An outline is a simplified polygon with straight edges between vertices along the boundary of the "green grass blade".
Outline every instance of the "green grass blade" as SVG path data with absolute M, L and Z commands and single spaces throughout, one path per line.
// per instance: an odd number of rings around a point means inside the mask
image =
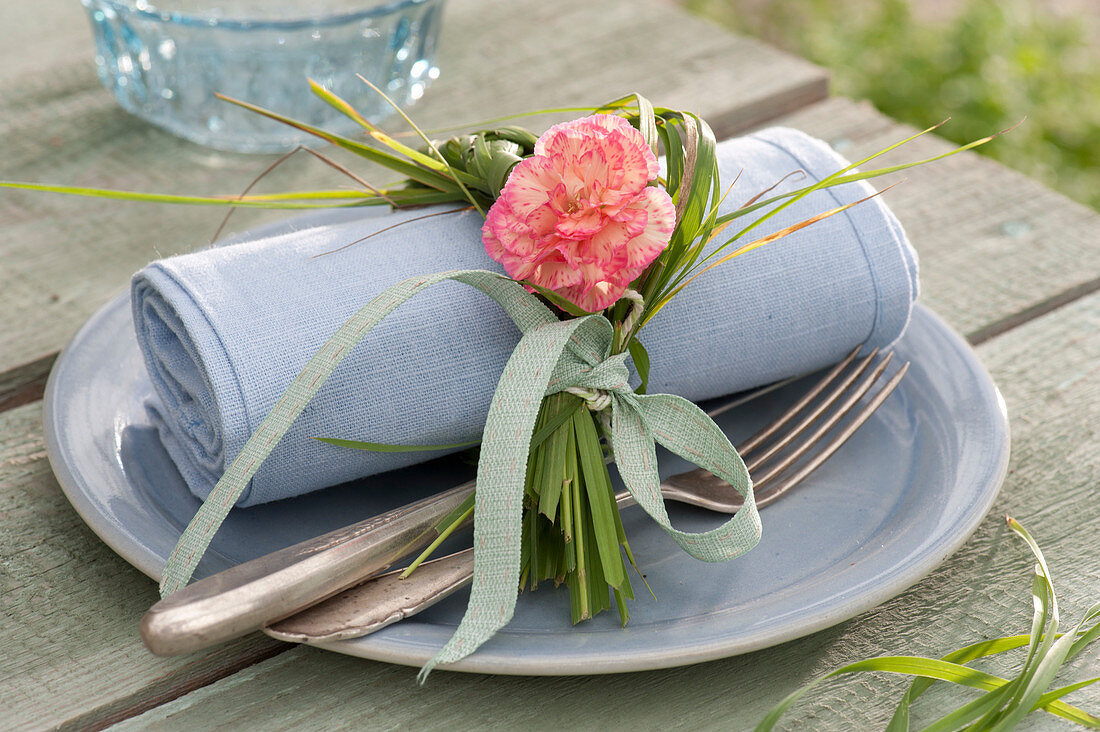
M 434 170 L 427 169 L 373 147 L 301 122 L 250 103 L 217 94 L 219 98 L 248 110 L 308 133 L 347 150 L 429 187 L 444 191 L 461 191 L 457 182 Z
M 1086 631 L 1082 632 L 1074 643 L 1068 655 L 1068 658 L 1073 658 L 1098 637 L 1100 637 L 1100 623 L 1096 623 Z M 1086 623 L 1096 619 L 1100 612 L 1100 603 L 1092 607 L 1086 614 L 1085 619 L 1081 622 Z
M 572 531 L 575 559 L 575 572 L 569 576 L 572 581 L 570 587 L 573 624 L 592 617 L 589 600 L 588 585 L 587 544 L 585 537 L 585 516 L 584 503 L 581 498 L 584 480 L 582 469 L 579 479 L 571 485 Z
M 548 438 L 563 424 L 572 418 L 574 414 L 585 406 L 584 400 L 571 394 L 562 392 L 557 395 L 561 397 L 557 402 L 559 406 L 553 410 L 548 409 L 545 423 L 534 432 L 531 442 L 531 448 L 532 452 Z
M 603 575 L 607 584 L 620 589 L 626 579 L 625 568 L 620 551 L 615 519 L 612 513 L 615 507 L 611 486 L 598 435 L 591 414 L 585 410 L 574 414 L 573 423 L 577 438 L 577 451 L 587 493 L 591 525 Z
M 827 680 L 842 675 L 863 672 L 883 672 L 907 675 L 916 675 L 957 684 L 985 691 L 995 691 L 1009 684 L 1007 680 L 970 667 L 937 659 L 905 656 L 892 656 L 867 659 L 849 664 L 817 678 L 789 695 L 768 713 L 755 729 L 760 732 L 773 729 L 780 717 L 799 699 L 812 689 Z M 1076 717 L 1086 713 L 1059 702 L 1054 702 L 1045 710 L 1067 719 L 1067 714 Z
M 744 228 L 729 240 L 732 242 L 738 239 L 748 232 L 776 214 L 817 190 L 827 187 L 843 175 L 856 168 L 876 158 L 902 146 L 921 136 L 933 131 L 943 124 L 942 122 L 906 138 L 843 168 L 815 183 L 802 189 L 788 200 Z
M 997 685 L 984 679 L 991 676 L 962 665 L 917 657 L 877 657 L 856 662 L 844 666 L 817 678 L 787 696 L 767 714 L 755 728 L 756 732 L 767 732 L 773 729 L 781 716 L 799 699 L 811 690 L 827 680 L 838 676 L 860 672 L 875 671 L 916 675 L 964 684 L 971 687 L 994 689 Z M 981 686 L 984 680 L 987 686 Z
M 549 436 L 540 448 L 544 453 L 538 510 L 549 519 L 553 520 L 556 514 L 558 501 L 566 476 L 567 451 L 572 433 L 572 422 L 560 426 Z M 554 399 L 553 395 L 547 399 Z
M 673 198 L 674 204 L 678 199 L 681 179 L 683 171 L 684 154 L 679 133 L 672 124 L 660 124 L 658 128 L 658 135 L 665 155 L 666 165 L 666 192 Z
M 455 169 L 454 169 L 436 147 L 434 143 L 413 121 L 402 108 L 380 89 L 361 74 L 357 74 L 358 78 L 378 94 L 387 102 L 421 139 L 425 144 L 438 158 L 446 168 L 448 177 L 456 184 L 468 200 L 484 218 L 485 212 L 478 200 L 467 190 L 467 184 L 463 182 L 462 178 L 467 177 L 471 185 L 484 183 Z M 379 129 L 374 135 L 383 134 Z M 386 136 L 390 140 L 394 139 Z
M 694 168 L 691 175 L 686 206 L 679 221 L 679 226 L 682 231 L 686 243 L 690 245 L 697 237 L 700 225 L 705 218 L 713 197 L 712 192 L 715 187 L 717 170 L 716 155 L 716 140 L 709 126 L 700 118 L 693 115 L 687 115 L 687 123 L 693 125 L 697 133 Z M 691 156 L 692 150 L 688 150 L 687 155 Z M 685 162 L 685 175 L 688 166 Z
M 720 198 L 716 152 L 716 142 L 709 126 L 697 116 L 685 114 L 682 119 L 683 127 L 682 145 L 684 158 L 681 179 L 677 184 L 676 215 L 677 224 L 669 244 L 658 258 L 655 277 L 648 277 L 642 292 L 647 303 L 658 301 L 666 290 L 671 279 L 678 276 L 694 263 L 698 253 L 693 249 L 698 239 L 706 239 L 706 222 L 713 220 L 713 212 Z
M 1048 709 L 1060 698 L 1082 688 L 1100 682 L 1100 677 L 1094 677 L 1046 692 L 1039 700 L 1037 707 Z M 1073 713 L 1059 715 L 1066 719 L 1089 728 L 1100 729 L 1100 718 L 1077 708 L 1066 705 Z
M 322 203 L 295 203 L 291 201 L 270 200 L 266 197 L 252 196 L 243 198 L 224 196 L 196 196 L 146 193 L 89 187 L 56 185 L 11 181 L 0 181 L 0 187 L 7 188 L 139 202 L 166 203 L 180 205 L 199 205 L 247 208 L 294 210 L 341 207 L 351 207 L 373 203 L 382 204 L 384 200 L 372 200 L 374 196 L 365 192 L 359 192 L 356 197 L 358 201 L 344 204 Z
M 1049 597 L 1047 586 L 1037 568 L 1032 584 L 1033 616 L 1027 655 L 1020 673 L 1010 683 L 1010 698 L 1005 709 L 992 710 L 978 722 L 987 729 L 1019 706 L 1020 696 L 1034 672 L 1034 663 L 1037 657 L 1042 657 L 1040 650 L 1044 644 L 1044 632 L 1050 613 Z
M 434 445 L 405 445 L 369 442 L 334 438 L 314 437 L 316 440 L 341 447 L 367 451 L 387 453 L 397 453 L 456 449 L 470 447 L 481 444 L 481 439 L 466 442 Z
M 534 283 L 528 280 L 524 280 L 520 284 L 530 287 L 548 300 L 553 304 L 565 312 L 576 317 L 580 317 L 593 314 L 582 309 L 559 294 L 540 285 Z
M 1061 667 L 1073 639 L 1067 634 L 1044 650 L 1036 667 L 1028 680 L 1027 684 L 1018 694 L 1018 702 L 1008 710 L 1005 716 L 992 728 L 992 732 L 1002 732 L 1013 728 L 1038 705 L 1039 701 Z
M 1037 561 L 1032 582 L 1032 595 L 1034 610 L 1028 654 L 1022 671 L 1013 682 L 1012 698 L 1004 710 L 981 720 L 992 725 L 993 730 L 1011 729 L 1027 714 L 1031 711 L 1031 707 L 1049 684 L 1069 649 L 1074 638 L 1055 640 L 1060 620 L 1058 604 L 1044 556 L 1034 539 L 1016 520 L 1008 516 L 1007 521 L 1010 528 L 1025 541 Z M 1061 657 L 1048 657 L 1056 643 L 1061 651 Z M 1052 673 L 1050 665 L 1056 660 L 1057 664 Z
M 659 154 L 659 141 L 655 116 L 654 108 L 651 102 L 647 99 L 639 94 L 634 94 L 638 109 L 638 128 L 647 144 L 651 149 L 655 156 Z
M 1066 633 L 1051 644 L 1043 646 L 1050 649 L 1041 653 L 1041 659 L 1021 697 L 1020 704 L 1007 715 L 993 730 L 1001 731 L 1011 729 L 1027 714 L 1037 707 L 1043 707 L 1049 710 L 1061 702 L 1047 702 L 1047 698 L 1056 699 L 1075 690 L 1096 682 L 1096 678 L 1084 681 L 1046 693 L 1047 689 L 1075 646 L 1075 642 L 1079 637 L 1083 637 L 1082 630 L 1086 623 L 1096 616 L 1090 611 L 1078 624 L 1072 633 Z M 1100 719 L 1076 709 L 1080 716 L 1072 720 L 1085 725 L 1100 728 Z
M 453 524 L 460 521 L 474 506 L 476 493 L 472 493 L 450 513 L 441 520 L 436 526 L 437 533 L 441 533 Z
M 559 500 L 560 508 L 560 516 L 559 525 L 564 542 L 565 557 L 563 563 L 566 571 L 574 571 L 576 564 L 576 560 L 574 552 L 575 546 L 572 540 L 573 525 L 572 506 L 573 487 L 579 485 L 583 478 L 580 472 L 577 456 L 575 451 L 567 456 L 569 463 L 567 467 L 567 472 L 573 479 L 568 487 L 563 486 L 562 496 Z
M 349 103 L 310 78 L 309 83 L 314 94 L 333 107 L 350 118 L 364 128 L 372 138 L 399 154 L 404 156 L 413 162 L 427 168 L 444 174 L 453 173 L 446 161 L 442 162 L 404 144 L 387 134 L 379 127 L 365 118 Z
M 875 196 L 880 195 L 890 189 L 887 188 L 859 200 L 824 212 L 755 240 L 728 253 L 695 272 L 685 280 L 676 286 L 667 294 L 662 296 L 651 308 L 647 308 L 647 313 L 643 318 L 642 325 L 651 319 L 677 294 L 698 277 L 706 272 L 731 260 L 767 244 L 782 238 L 824 219 L 843 212 Z
M 252 194 L 239 197 L 243 200 L 252 201 L 284 201 L 307 200 L 356 200 L 366 198 L 380 198 L 377 193 L 360 190 L 333 189 L 329 190 L 296 191 L 262 194 Z
M 995 713 L 1003 706 L 1011 691 L 1007 683 L 1000 688 L 982 695 L 944 716 L 920 730 L 920 732 L 952 732 L 972 723 L 976 720 L 991 713 Z
M 647 387 L 650 371 L 650 358 L 647 351 L 642 343 L 634 336 L 628 344 L 628 350 L 632 359 L 640 380 L 640 386 L 636 389 L 636 393 L 645 395 Z
M 450 535 L 455 530 L 473 515 L 474 507 L 472 500 L 470 505 L 466 512 L 439 533 L 438 537 L 401 573 L 400 578 L 404 579 L 411 575 Z
M 875 169 L 842 175 L 830 181 L 824 188 L 880 177 L 941 160 L 985 144 L 1010 131 L 1016 126 L 992 135 L 976 140 L 943 153 L 916 161 Z M 812 185 L 766 199 L 720 217 L 719 222 L 730 221 L 789 198 L 811 191 L 817 184 Z M 916 137 L 936 129 L 937 125 L 903 141 L 899 145 L 910 141 Z M 853 165 L 857 166 L 894 148 L 892 147 Z
M 596 535 L 592 519 L 592 511 L 587 511 L 585 530 L 589 538 L 586 542 L 586 562 L 588 569 L 588 593 L 591 616 L 594 617 L 605 610 L 610 608 L 610 589 L 604 573 L 598 547 L 591 538 Z
M 976 643 L 962 648 L 943 656 L 941 660 L 955 663 L 964 664 L 976 659 L 997 654 L 1025 646 L 1030 642 L 1030 635 L 1018 635 Z M 908 730 L 908 708 L 918 698 L 936 681 L 925 677 L 917 677 L 912 683 L 899 702 L 887 732 L 897 732 L 901 730 Z M 989 709 L 983 708 L 979 715 L 983 714 Z
M 620 617 L 622 627 L 626 627 L 628 623 L 630 615 L 625 596 L 627 593 L 616 588 L 614 591 L 615 600 Z M 629 599 L 633 599 L 632 590 L 629 594 Z M 627 586 L 629 589 L 629 582 L 627 579 Z

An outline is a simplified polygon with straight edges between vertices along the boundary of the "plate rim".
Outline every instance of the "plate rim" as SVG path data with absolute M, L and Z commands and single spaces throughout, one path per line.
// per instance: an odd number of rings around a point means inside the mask
M 1010 427 L 1004 399 L 972 347 L 951 326 L 926 305 L 916 303 L 913 317 L 927 318 L 966 363 L 981 392 L 978 402 L 992 414 L 988 435 L 991 445 L 998 448 L 996 459 L 987 463 L 986 478 L 963 520 L 955 523 L 953 532 L 942 534 L 940 541 L 898 572 L 891 566 L 891 577 L 873 589 L 830 604 L 793 630 L 789 625 L 766 629 L 749 638 L 711 639 L 673 653 L 663 646 L 652 650 L 610 651 L 594 659 L 591 653 L 562 651 L 556 658 L 518 653 L 513 649 L 494 650 L 491 644 L 468 657 L 441 670 L 508 675 L 590 675 L 671 668 L 744 654 L 810 635 L 868 611 L 914 586 L 966 543 L 993 506 L 1008 471 L 1011 446 Z M 119 522 L 98 508 L 67 460 L 57 427 L 57 393 L 83 342 L 97 330 L 98 324 L 124 305 L 129 293 L 123 291 L 103 305 L 80 328 L 59 355 L 46 383 L 43 400 L 43 428 L 49 463 L 65 495 L 87 526 L 115 553 L 157 582 L 165 559 L 137 539 Z M 390 639 L 378 634 L 364 638 L 303 644 L 362 658 L 408 666 L 423 666 L 439 649 L 429 643 Z

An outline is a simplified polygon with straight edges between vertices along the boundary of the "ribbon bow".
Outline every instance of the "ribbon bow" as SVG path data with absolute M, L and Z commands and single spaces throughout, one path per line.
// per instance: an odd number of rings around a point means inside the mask
M 695 404 L 673 394 L 637 395 L 630 386 L 625 353 L 610 355 L 613 327 L 599 314 L 563 321 L 517 283 L 491 271 L 469 270 L 408 279 L 386 290 L 350 318 L 310 360 L 248 441 L 193 518 L 168 559 L 161 583 L 162 597 L 186 585 L 216 531 L 261 464 L 327 378 L 349 352 L 384 317 L 421 290 L 444 280 L 455 280 L 480 289 L 501 305 L 523 333 L 499 380 L 486 420 L 478 469 L 474 517 L 474 577 L 467 611 L 453 637 L 421 671 L 421 680 L 437 664 L 454 662 L 466 657 L 512 619 L 519 587 L 522 500 L 529 447 L 542 396 L 572 388 L 589 389 L 610 397 L 613 453 L 620 476 L 639 505 L 691 556 L 708 561 L 723 561 L 743 554 L 757 544 L 762 531 L 746 467 L 724 434 Z M 672 528 L 660 492 L 655 443 L 718 475 L 745 496 L 744 507 L 723 526 L 694 535 Z

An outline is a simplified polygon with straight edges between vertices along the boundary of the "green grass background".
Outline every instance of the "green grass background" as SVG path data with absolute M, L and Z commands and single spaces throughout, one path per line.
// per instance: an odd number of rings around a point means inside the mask
M 961 144 L 1028 119 L 1021 126 L 981 151 L 1096 209 L 1100 204 L 1100 2 L 1073 3 L 1066 0 L 939 0 L 916 7 L 908 0 L 681 0 L 687 8 L 742 33 L 753 35 L 831 69 L 835 94 L 870 100 L 887 115 L 922 128 L 950 116 L 953 120 L 938 133 Z

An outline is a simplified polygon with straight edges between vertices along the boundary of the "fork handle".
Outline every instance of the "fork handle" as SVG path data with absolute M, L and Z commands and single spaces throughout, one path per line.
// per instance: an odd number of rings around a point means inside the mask
M 343 640 L 365 636 L 418 613 L 440 602 L 472 581 L 474 570 L 473 548 L 469 548 L 423 563 L 408 578 L 400 579 L 400 569 L 374 577 L 303 611 L 264 628 L 266 634 L 279 640 L 299 643 Z M 624 490 L 614 495 L 620 508 L 636 503 L 628 491 Z
M 238 565 L 194 583 L 159 601 L 144 614 L 140 632 L 147 647 L 156 655 L 169 656 L 195 651 L 242 635 L 289 616 L 380 573 L 402 557 L 426 546 L 436 537 L 435 526 L 474 492 L 473 480 L 445 492 Z

